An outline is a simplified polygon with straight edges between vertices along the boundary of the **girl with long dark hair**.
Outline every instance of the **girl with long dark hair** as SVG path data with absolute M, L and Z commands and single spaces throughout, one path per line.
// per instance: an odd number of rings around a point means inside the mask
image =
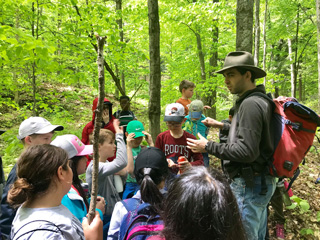
M 108 239 L 119 239 L 119 232 L 121 223 L 128 211 L 127 207 L 124 205 L 132 205 L 137 207 L 143 203 L 149 203 L 152 215 L 156 215 L 162 210 L 162 206 L 164 198 L 161 191 L 164 187 L 166 178 L 168 174 L 168 164 L 166 158 L 164 154 L 160 149 L 153 147 L 149 147 L 142 150 L 135 160 L 135 164 L 134 171 L 137 182 L 140 186 L 140 190 L 134 195 L 132 199 L 129 199 L 118 202 L 115 206 L 112 216 L 109 230 L 108 235 Z

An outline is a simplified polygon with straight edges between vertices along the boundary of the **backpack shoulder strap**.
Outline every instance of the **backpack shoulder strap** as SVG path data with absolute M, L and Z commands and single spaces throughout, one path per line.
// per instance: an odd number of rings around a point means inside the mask
M 46 231 L 58 233 L 60 232 L 60 233 L 63 237 L 64 235 L 61 229 L 55 224 L 49 221 L 45 220 L 33 220 L 35 221 L 31 221 L 25 224 L 18 229 L 12 237 L 12 239 L 18 240 L 19 239 L 25 235 L 33 232 L 40 231 Z M 43 223 L 47 225 L 48 226 L 52 226 L 56 228 L 54 229 L 48 229 L 40 228 L 34 227 L 36 228 L 30 228 L 32 229 L 24 233 L 19 236 L 16 235 L 21 231 L 21 229 L 25 228 L 25 227 L 37 222 L 39 223 Z
M 247 96 L 249 97 L 254 96 L 258 96 L 263 98 L 267 100 L 271 105 L 273 110 L 275 109 L 275 104 L 272 97 L 271 93 L 263 94 L 265 93 L 259 92 L 254 92 L 249 95 Z

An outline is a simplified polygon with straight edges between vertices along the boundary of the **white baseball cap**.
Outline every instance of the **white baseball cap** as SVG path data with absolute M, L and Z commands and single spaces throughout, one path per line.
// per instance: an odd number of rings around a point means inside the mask
M 61 148 L 65 150 L 68 154 L 69 159 L 70 159 L 75 156 L 84 156 L 89 155 L 93 153 L 93 145 L 86 145 L 80 141 L 80 139 L 76 136 L 71 134 L 67 134 L 65 135 L 57 136 L 50 144 Z
M 33 134 L 44 134 L 49 133 L 53 131 L 60 131 L 64 129 L 64 127 L 60 125 L 53 125 L 47 120 L 41 117 L 29 117 L 29 118 L 23 121 L 20 125 L 19 130 L 19 135 L 16 137 L 20 140 L 24 139 L 27 136 L 29 136 Z
M 166 106 L 164 121 L 171 121 L 178 122 L 182 122 L 185 116 L 184 107 L 182 104 L 178 103 L 172 103 Z

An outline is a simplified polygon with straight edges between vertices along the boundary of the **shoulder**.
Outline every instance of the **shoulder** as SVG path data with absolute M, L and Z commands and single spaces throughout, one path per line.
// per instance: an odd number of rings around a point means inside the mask
M 51 235 L 48 233 L 56 234 L 58 238 L 52 238 L 55 239 L 73 239 L 72 236 L 74 236 L 74 239 L 82 239 L 83 233 L 81 229 L 81 224 L 79 220 L 74 217 L 70 211 L 64 206 L 60 205 L 61 206 L 50 208 L 29 209 L 27 208 L 19 208 L 14 222 L 13 223 L 13 234 L 15 234 L 19 231 L 26 232 L 36 232 L 32 229 L 43 229 L 49 231 L 37 231 L 40 232 L 36 234 L 39 238 L 37 239 L 44 239 L 43 237 L 48 235 L 48 238 L 44 238 L 47 239 L 52 239 Z M 66 238 L 59 238 L 60 235 L 64 236 Z M 32 233 L 32 239 L 36 239 L 33 235 Z
M 163 132 L 158 135 L 157 137 L 162 137 L 168 135 L 169 131 L 170 130 L 167 130 Z
M 182 103 L 184 101 L 182 100 L 184 99 L 180 98 L 175 102 L 178 103 Z
M 240 106 L 239 111 L 244 109 L 251 110 L 251 111 L 257 109 L 266 111 L 264 110 L 266 110 L 271 106 L 268 100 L 263 97 L 253 95 L 255 96 L 250 96 L 243 100 L 243 101 Z

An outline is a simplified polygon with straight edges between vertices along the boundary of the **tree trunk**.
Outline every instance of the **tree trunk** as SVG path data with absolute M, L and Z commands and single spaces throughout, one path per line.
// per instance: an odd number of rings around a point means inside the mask
M 32 94 L 33 101 L 33 105 L 32 114 L 33 116 L 37 116 L 36 103 L 36 65 L 35 60 L 33 60 L 32 65 L 32 82 L 33 96 Z M 35 13 L 35 4 L 36 3 L 32 2 L 32 22 L 31 24 L 32 36 L 35 37 L 35 19 L 34 21 Z M 33 51 L 34 59 L 36 55 L 34 50 L 33 48 Z
M 255 40 L 254 57 L 254 62 L 256 66 L 259 66 L 259 58 L 260 40 L 260 20 L 259 16 L 260 10 L 260 0 L 255 0 Z
M 158 0 L 148 0 L 148 7 L 149 29 L 149 45 L 150 67 L 150 75 L 149 92 L 149 96 L 150 96 L 148 113 L 150 125 L 149 127 L 154 143 L 157 136 L 160 132 L 160 121 L 161 107 L 160 103 L 161 91 L 161 81 L 160 58 L 160 28 L 159 19 L 158 4 Z
M 116 0 L 116 11 L 119 11 L 120 13 L 120 18 L 116 20 L 116 21 L 118 25 L 119 30 L 120 42 L 123 42 L 124 40 L 123 27 L 122 10 L 122 0 Z M 124 92 L 125 94 L 126 92 L 125 83 L 125 79 L 124 70 L 122 69 L 120 69 L 118 77 L 119 78 L 121 79 L 121 85 Z
M 18 106 L 20 101 L 19 94 L 19 87 L 17 70 L 18 66 L 17 67 L 13 69 L 13 84 L 15 84 L 14 97 L 14 101 Z M 19 29 L 20 25 L 20 19 L 19 8 L 16 9 L 15 27 L 17 29 Z M 17 41 L 18 43 L 19 41 L 19 35 L 17 34 L 16 33 L 15 37 Z
M 204 54 L 203 54 L 201 38 L 200 34 L 198 32 L 194 32 L 196 36 L 197 44 L 198 56 L 200 64 L 201 76 L 201 81 L 202 79 L 201 83 L 204 83 L 206 80 L 205 65 Z
M 265 11 L 264 15 L 263 32 L 263 40 L 264 44 L 263 51 L 263 68 L 265 72 L 266 70 L 266 53 L 267 55 L 266 50 L 267 50 L 266 33 L 266 28 L 267 16 L 268 0 L 265 0 Z M 264 84 L 266 87 L 266 75 L 264 78 Z
M 295 86 L 295 67 L 292 57 L 292 42 L 290 38 L 288 38 L 288 44 L 289 58 L 290 62 L 291 76 L 291 97 L 295 97 L 295 91 L 296 93 Z
M 246 51 L 252 53 L 252 40 L 253 18 L 253 0 L 237 0 L 236 19 L 236 50 L 239 51 Z
M 118 79 L 119 77 L 119 71 L 118 66 L 119 65 L 115 64 L 115 73 L 117 77 Z M 118 99 L 119 99 L 119 89 L 117 88 L 115 88 L 115 98 Z
M 317 39 L 318 57 L 318 112 L 320 112 L 320 0 L 316 0 L 316 6 L 317 24 Z
M 103 49 L 106 37 L 97 36 L 97 40 L 98 54 L 97 60 L 99 79 L 99 90 L 98 103 L 97 107 L 95 111 L 96 115 L 94 126 L 93 137 L 93 148 L 94 152 L 93 157 L 93 165 L 91 194 L 90 209 L 89 207 L 88 219 L 89 225 L 93 219 L 95 215 L 96 201 L 97 197 L 98 183 L 98 177 L 99 155 L 99 134 L 101 126 L 102 117 L 103 105 L 105 94 L 105 83 L 104 68 L 104 64 Z
M 300 72 L 299 77 L 299 101 L 302 101 L 303 100 L 302 93 L 302 76 Z
M 218 19 L 213 19 L 213 23 L 212 40 L 212 54 L 210 58 L 209 63 L 212 69 L 216 68 L 218 64 L 218 50 L 216 46 L 217 46 L 219 34 L 218 23 Z M 211 106 L 211 109 L 206 110 L 206 111 L 205 115 L 210 117 L 216 119 L 216 93 L 217 95 L 216 89 L 216 85 L 208 96 L 206 96 L 206 99 L 205 104 Z M 213 70 L 211 70 L 209 74 L 210 78 L 213 78 L 215 75 Z M 217 3 L 220 1 L 218 0 L 213 0 L 213 3 Z

